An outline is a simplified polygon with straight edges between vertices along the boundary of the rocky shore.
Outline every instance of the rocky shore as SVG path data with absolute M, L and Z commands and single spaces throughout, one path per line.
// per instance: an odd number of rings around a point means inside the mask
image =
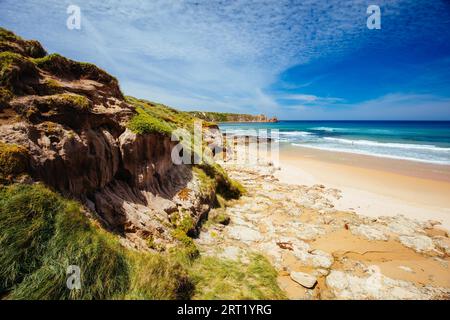
M 221 224 L 205 224 L 196 243 L 203 255 L 214 256 L 245 262 L 253 252 L 261 253 L 268 258 L 278 271 L 278 283 L 290 299 L 450 299 L 449 257 L 450 251 L 450 241 L 447 231 L 439 226 L 438 221 L 417 221 L 401 216 L 374 218 L 336 210 L 333 203 L 342 196 L 340 190 L 328 188 L 322 185 L 309 186 L 285 184 L 278 181 L 273 174 L 279 169 L 268 163 L 261 162 L 257 165 L 231 164 L 224 161 L 220 164 L 226 169 L 230 176 L 240 181 L 246 187 L 247 195 L 228 203 L 228 207 L 215 209 L 208 215 L 226 217 Z

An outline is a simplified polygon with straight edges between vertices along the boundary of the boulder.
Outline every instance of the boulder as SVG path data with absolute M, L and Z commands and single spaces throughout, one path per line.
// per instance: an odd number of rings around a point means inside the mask
M 317 281 L 316 277 L 313 276 L 306 273 L 292 271 L 290 274 L 290 276 L 292 280 L 306 288 L 310 289 L 314 287 L 317 282 Z

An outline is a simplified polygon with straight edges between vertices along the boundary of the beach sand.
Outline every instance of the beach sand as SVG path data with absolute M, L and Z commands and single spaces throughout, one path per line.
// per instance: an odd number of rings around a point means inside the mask
M 220 162 L 230 177 L 240 182 L 247 192 L 239 199 L 227 201 L 223 207 L 213 209 L 208 215 L 226 215 L 230 222 L 226 225 L 211 224 L 203 226 L 200 235 L 195 241 L 202 255 L 220 257 L 237 261 L 250 261 L 249 257 L 256 252 L 266 257 L 276 269 L 278 284 L 289 299 L 450 299 L 450 240 L 448 233 L 449 184 L 447 167 L 434 167 L 425 164 L 319 151 L 302 148 L 280 148 L 280 168 L 264 155 L 247 157 L 243 146 L 227 147 L 229 154 Z M 441 220 L 443 225 L 437 224 L 435 220 Z
M 445 229 L 450 230 L 450 166 L 429 164 L 404 160 L 389 159 L 355 154 L 332 152 L 300 147 L 282 146 L 280 150 L 280 169 L 275 175 L 281 182 L 293 184 L 303 184 L 307 185 L 322 184 L 328 187 L 336 188 L 342 191 L 342 198 L 335 202 L 336 209 L 347 211 L 354 211 L 360 214 L 375 217 L 402 214 L 410 218 L 422 220 L 433 220 L 440 221 Z

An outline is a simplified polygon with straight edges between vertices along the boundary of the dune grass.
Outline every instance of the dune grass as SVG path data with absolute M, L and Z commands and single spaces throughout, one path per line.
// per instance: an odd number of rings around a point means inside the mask
M 9 299 L 111 299 L 115 298 L 172 299 L 189 296 L 189 287 L 186 272 L 178 263 L 169 260 L 166 256 L 147 253 L 136 253 L 122 247 L 116 237 L 89 220 L 82 212 L 78 203 L 64 199 L 41 184 L 29 185 L 13 185 L 0 187 L 0 273 L 0 295 L 5 295 Z M 69 290 L 66 285 L 67 276 L 66 272 L 68 265 L 78 265 L 81 270 L 82 290 Z
M 140 252 L 124 248 L 119 244 L 118 237 L 106 231 L 85 216 L 80 205 L 76 202 L 65 199 L 41 184 L 26 185 L 22 184 L 0 186 L 0 277 L 0 295 L 7 299 L 212 299 L 238 299 L 242 298 L 255 299 L 271 299 L 284 298 L 276 283 L 276 272 L 265 259 L 259 256 L 252 257 L 249 265 L 210 257 L 203 257 L 186 250 L 196 246 L 186 233 L 192 228 L 192 223 L 185 219 L 178 221 L 176 230 L 190 242 L 174 248 L 168 253 L 158 253 Z M 66 272 L 68 265 L 78 265 L 81 270 L 81 290 L 69 290 L 66 285 L 67 277 Z
M 195 289 L 192 298 L 202 300 L 221 300 L 225 299 L 229 300 L 252 299 L 286 299 L 285 294 L 282 292 L 277 283 L 277 273 L 266 258 L 260 255 L 254 254 L 250 258 L 248 263 L 223 259 L 218 259 L 215 257 L 201 257 L 193 263 L 189 271 L 195 285 Z

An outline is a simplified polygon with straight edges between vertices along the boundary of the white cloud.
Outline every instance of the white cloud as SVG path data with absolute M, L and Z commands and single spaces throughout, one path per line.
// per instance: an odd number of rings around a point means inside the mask
M 337 57 L 372 42 L 365 35 L 366 29 L 365 25 L 367 0 L 342 1 L 325 1 L 307 0 L 295 2 L 286 0 L 236 1 L 201 0 L 194 1 L 168 0 L 137 1 L 106 0 L 100 1 L 77 0 L 77 4 L 82 9 L 82 31 L 69 31 L 65 27 L 67 5 L 72 4 L 71 0 L 47 0 L 44 5 L 39 0 L 1 0 L 0 5 L 0 23 L 29 38 L 38 38 L 51 51 L 57 51 L 72 58 L 94 62 L 118 77 L 125 93 L 156 100 L 183 109 L 196 109 L 228 111 L 265 112 L 278 115 L 284 111 L 277 101 L 280 97 L 275 94 L 268 93 L 268 88 L 279 80 L 279 75 L 288 68 L 330 55 Z M 383 9 L 383 17 L 406 14 L 405 10 L 414 11 L 414 6 L 407 0 L 381 0 L 377 2 Z M 290 99 L 308 103 L 323 104 L 342 102 L 337 98 L 320 97 L 304 94 L 291 95 Z M 385 22 L 382 28 L 390 35 L 416 28 L 414 19 L 407 25 L 391 31 Z M 310 84 L 293 84 L 300 87 Z
M 450 118 L 450 98 L 426 94 L 391 93 L 378 98 L 356 103 L 344 103 L 317 105 L 308 105 L 304 104 L 289 106 L 287 113 L 287 117 L 306 120 L 407 120 L 445 120 Z

